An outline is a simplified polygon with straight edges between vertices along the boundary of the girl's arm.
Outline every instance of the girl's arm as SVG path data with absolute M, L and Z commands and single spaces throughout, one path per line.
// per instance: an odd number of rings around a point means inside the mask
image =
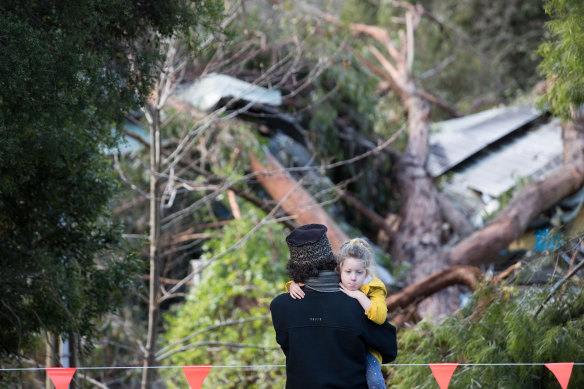
M 367 317 L 372 321 L 378 324 L 381 324 L 385 322 L 387 318 L 387 311 L 388 313 L 387 305 L 385 300 L 387 295 L 385 287 L 380 280 L 374 280 L 370 285 L 367 295 L 370 299 L 371 303 L 370 308 L 366 312 Z
M 370 307 L 372 302 L 371 301 L 364 293 L 359 290 L 350 290 L 345 287 L 342 283 L 338 283 L 340 284 L 340 290 L 349 296 L 357 300 L 363 308 L 366 313 L 368 311 Z
M 305 283 L 296 283 L 293 281 L 289 281 L 286 285 L 287 292 L 289 292 L 291 297 L 294 299 L 301 299 L 305 296 L 305 292 L 300 288 L 305 285 L 303 284 Z

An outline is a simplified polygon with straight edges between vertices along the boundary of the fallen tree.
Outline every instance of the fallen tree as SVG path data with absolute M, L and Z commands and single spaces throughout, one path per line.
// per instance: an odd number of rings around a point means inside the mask
M 327 235 L 335 252 L 348 237 L 338 225 L 318 203 L 314 199 L 286 170 L 269 152 L 266 156 L 267 167 L 265 166 L 256 158 L 252 154 L 251 159 L 251 171 L 257 174 L 257 178 L 260 183 L 268 192 L 273 199 L 282 204 L 282 209 L 294 218 L 299 225 L 314 223 L 319 223 L 327 226 L 328 230 Z
M 281 204 L 283 209 L 300 225 L 312 223 L 318 223 L 325 224 L 329 229 L 327 234 L 335 252 L 347 236 L 338 225 L 308 192 L 301 186 L 301 182 L 293 178 L 286 170 L 271 154 L 266 154 L 267 164 L 263 165 L 255 156 L 251 157 L 251 171 L 274 200 Z M 396 293 L 390 294 L 386 300 L 391 317 L 394 322 L 399 322 L 398 314 L 412 304 L 416 304 L 449 286 L 464 285 L 473 291 L 481 275 L 481 271 L 477 268 L 472 266 L 454 266 L 428 276 L 410 285 Z
M 425 169 L 429 153 L 430 111 L 429 94 L 418 88 L 411 72 L 414 55 L 414 34 L 424 13 L 423 7 L 405 3 L 395 2 L 405 9 L 406 32 L 401 35 L 400 47 L 395 46 L 388 30 L 375 26 L 355 23 L 348 25 L 351 30 L 374 38 L 386 52 L 382 53 L 375 45 L 369 45 L 370 52 L 381 65 L 381 69 L 364 60 L 364 64 L 390 85 L 392 91 L 398 95 L 407 114 L 408 140 L 405 150 L 398 159 L 396 172 L 402 201 L 399 228 L 389 235 L 393 242 L 390 252 L 394 260 L 412 265 L 407 278 L 407 294 L 420 296 L 415 299 L 404 299 L 410 303 L 427 299 L 421 306 L 421 314 L 438 316 L 449 313 L 456 307 L 457 290 L 435 295 L 440 290 L 452 285 L 446 278 L 468 286 L 459 275 L 466 272 L 468 277 L 473 278 L 477 271 L 468 266 L 449 268 L 453 265 L 468 265 L 477 266 L 492 263 L 497 259 L 499 251 L 505 248 L 525 231 L 533 218 L 584 185 L 584 161 L 580 156 L 565 161 L 566 165 L 561 171 L 548 179 L 528 186 L 491 222 L 481 229 L 472 233 L 469 225 L 457 215 L 445 211 L 449 205 L 437 189 L 433 179 Z M 452 247 L 445 247 L 441 238 L 442 226 L 445 221 L 449 222 L 457 232 L 461 240 Z M 329 218 L 313 217 L 312 211 L 298 211 L 303 217 L 297 220 L 303 222 L 324 222 L 334 224 Z M 277 201 L 296 184 L 291 181 L 285 191 L 280 184 L 273 184 L 270 193 Z M 582 150 L 582 136 L 573 136 L 570 144 L 573 149 Z M 572 123 L 573 132 L 582 133 L 582 123 Z M 309 209 L 314 209 L 314 203 L 309 196 L 304 198 Z M 295 197 L 292 207 L 297 208 L 302 204 L 301 197 Z M 328 15 L 323 15 L 330 23 L 337 23 L 336 19 Z M 381 230 L 383 218 L 374 218 Z M 438 281 L 429 289 L 428 278 Z M 254 171 L 271 168 L 255 165 Z
M 397 174 L 400 195 L 403 200 L 400 213 L 401 222 L 398 230 L 395 234 L 391 254 L 394 259 L 412 264 L 407 280 L 410 285 L 425 285 L 418 282 L 441 272 L 452 265 L 472 265 L 477 266 L 492 263 L 497 257 L 500 250 L 504 249 L 524 232 L 533 218 L 543 211 L 549 208 L 584 185 L 584 158 L 582 158 L 584 125 L 582 120 L 565 123 L 563 136 L 571 139 L 565 144 L 573 151 L 565 153 L 565 168 L 543 181 L 527 186 L 500 212 L 498 217 L 481 229 L 471 234 L 467 224 L 456 223 L 462 241 L 450 248 L 444 248 L 440 236 L 445 214 L 440 211 L 445 208 L 444 199 L 440 194 L 426 168 L 429 151 L 430 107 L 427 94 L 418 88 L 412 74 L 412 65 L 414 57 L 414 34 L 424 14 L 424 9 L 419 5 L 400 2 L 393 3 L 405 10 L 405 33 L 401 34 L 400 46 L 395 46 L 387 29 L 374 26 L 354 23 L 349 26 L 352 31 L 372 37 L 386 50 L 382 54 L 374 44 L 368 47 L 381 66 L 383 73 L 377 68 L 373 71 L 390 85 L 393 92 L 397 94 L 407 115 L 408 131 L 408 143 L 398 162 Z M 421 314 L 442 315 L 452 310 L 456 292 L 452 291 L 438 296 L 423 304 Z M 333 23 L 338 23 L 333 17 L 326 15 L 326 19 Z M 364 62 L 370 69 L 375 65 Z

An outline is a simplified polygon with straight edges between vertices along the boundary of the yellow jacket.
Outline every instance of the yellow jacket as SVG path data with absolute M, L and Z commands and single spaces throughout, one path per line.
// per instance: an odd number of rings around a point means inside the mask
M 387 318 L 387 306 L 385 300 L 387 293 L 385 286 L 382 281 L 375 277 L 371 277 L 371 281 L 364 284 L 360 287 L 360 291 L 364 293 L 371 301 L 371 305 L 365 313 L 369 319 L 377 324 L 381 324 L 385 322 Z
M 369 308 L 365 313 L 365 314 L 369 319 L 377 324 L 383 324 L 387 319 L 387 306 L 385 300 L 387 294 L 385 286 L 382 281 L 377 278 L 372 276 L 370 281 L 364 284 L 360 287 L 360 291 L 364 293 L 371 300 L 371 304 Z M 368 351 L 378 360 L 381 365 L 382 362 L 382 358 L 380 353 L 373 349 L 368 347 Z
M 371 280 L 360 287 L 360 291 L 364 293 L 371 301 L 371 305 L 365 314 L 369 319 L 377 324 L 381 324 L 385 322 L 387 318 L 387 306 L 385 300 L 387 293 L 385 286 L 382 281 L 377 278 L 378 277 L 370 276 Z M 379 360 L 380 364 L 382 363 L 382 359 L 380 353 L 370 348 L 369 347 L 369 352 Z M 289 293 L 290 286 L 293 281 L 288 281 L 286 284 L 286 291 Z

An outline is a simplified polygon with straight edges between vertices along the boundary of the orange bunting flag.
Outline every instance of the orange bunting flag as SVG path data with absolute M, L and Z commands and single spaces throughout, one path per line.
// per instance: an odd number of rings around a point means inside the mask
M 72 379 L 72 378 L 76 371 L 76 368 L 45 368 L 46 372 L 54 385 L 56 389 L 67 389 Z
M 212 366 L 208 365 L 202 366 L 183 366 L 182 368 L 189 384 L 191 389 L 200 389 L 206 377 L 210 370 L 211 370 Z
M 570 362 L 571 363 L 550 363 L 545 365 L 555 376 L 563 389 L 566 389 L 569 381 L 574 363 Z
M 440 388 L 441 389 L 447 389 L 454 371 L 457 367 L 459 363 L 430 363 L 429 365 L 436 380 Z

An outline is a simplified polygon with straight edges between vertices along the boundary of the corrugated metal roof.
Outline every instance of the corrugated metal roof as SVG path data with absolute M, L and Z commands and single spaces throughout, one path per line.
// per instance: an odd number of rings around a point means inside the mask
M 535 181 L 541 180 L 551 174 L 562 166 L 562 152 L 563 148 L 561 123 L 557 118 L 548 123 L 529 130 L 496 146 L 486 149 L 466 164 L 455 170 L 451 180 L 452 185 L 465 187 L 493 197 L 496 197 L 515 186 L 520 178 L 529 178 Z
M 437 131 L 430 136 L 430 153 L 427 165 L 427 169 L 432 176 L 436 177 L 451 169 L 490 145 L 539 117 L 541 113 L 531 106 L 517 106 L 496 108 L 464 117 L 436 123 Z

